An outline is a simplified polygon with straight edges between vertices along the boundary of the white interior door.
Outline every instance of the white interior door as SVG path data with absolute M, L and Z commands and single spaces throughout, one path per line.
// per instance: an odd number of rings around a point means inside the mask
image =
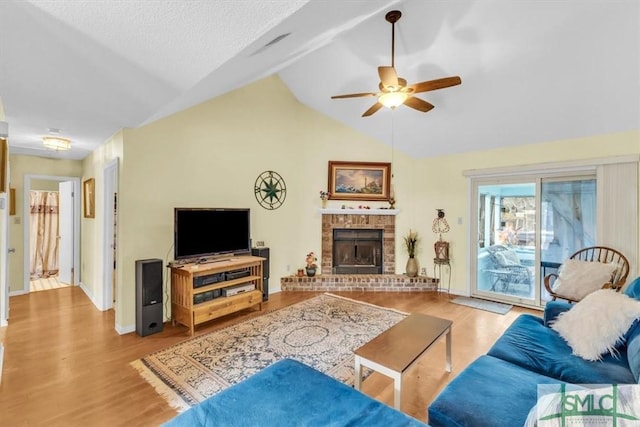
M 4 194 L 0 195 L 0 327 L 6 326 L 9 313 L 9 294 L 8 271 L 8 199 L 5 192 Z M 2 357 L 0 354 L 0 368 Z
M 74 284 L 74 275 L 73 267 L 74 253 L 73 249 L 74 241 L 74 184 L 71 180 L 59 183 L 59 234 L 58 238 L 59 248 L 59 281 L 63 283 Z

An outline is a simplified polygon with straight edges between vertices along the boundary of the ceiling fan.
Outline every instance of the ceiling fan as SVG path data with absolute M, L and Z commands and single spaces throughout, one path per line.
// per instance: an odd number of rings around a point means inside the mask
M 461 78 L 457 76 L 449 77 L 407 85 L 407 81 L 404 78 L 398 77 L 394 67 L 395 35 L 395 23 L 399 20 L 402 14 L 399 10 L 388 11 L 384 18 L 392 24 L 392 35 L 391 66 L 378 66 L 378 72 L 380 79 L 379 88 L 380 92 L 354 93 L 350 94 L 331 96 L 332 99 L 363 97 L 378 97 L 378 101 L 363 113 L 362 117 L 370 116 L 379 110 L 384 106 L 393 109 L 403 104 L 407 106 L 423 112 L 427 112 L 434 108 L 432 104 L 414 96 L 415 94 L 449 87 L 461 84 Z

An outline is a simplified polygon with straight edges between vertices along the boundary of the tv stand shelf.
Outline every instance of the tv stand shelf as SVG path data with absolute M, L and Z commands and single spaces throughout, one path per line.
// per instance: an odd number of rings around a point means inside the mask
M 257 305 L 262 309 L 262 297 L 263 275 L 262 268 L 264 258 L 252 256 L 237 256 L 225 261 L 218 261 L 202 264 L 187 264 L 171 267 L 171 298 L 172 324 L 180 323 L 188 327 L 192 336 L 196 325 Z M 194 288 L 194 278 L 204 276 L 235 271 L 241 269 L 248 269 L 250 275 L 234 279 L 221 281 L 200 287 Z M 255 285 L 255 289 L 230 296 L 221 296 L 195 304 L 193 296 L 207 292 L 226 289 L 243 284 Z
M 194 295 L 206 292 L 213 290 L 225 288 L 236 285 L 251 282 L 261 278 L 258 276 L 248 276 L 237 279 L 234 279 L 216 283 L 192 289 Z

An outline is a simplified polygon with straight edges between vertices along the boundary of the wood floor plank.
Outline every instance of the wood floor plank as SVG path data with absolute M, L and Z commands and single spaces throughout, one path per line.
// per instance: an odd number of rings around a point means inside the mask
M 12 297 L 10 322 L 4 333 L 5 355 L 4 370 L 0 387 L 0 426 L 117 426 L 155 426 L 173 417 L 177 414 L 129 364 L 133 360 L 190 338 L 186 327 L 165 323 L 163 332 L 142 338 L 134 334 L 118 335 L 114 329 L 114 312 L 99 312 L 80 288 L 70 287 Z M 452 349 L 453 373 L 446 373 L 444 340 L 435 344 L 408 373 L 403 386 L 403 411 L 425 422 L 428 404 L 446 384 L 479 355 L 484 354 L 511 322 L 522 312 L 540 313 L 516 307 L 504 316 L 450 303 L 446 294 L 424 293 L 334 292 L 340 295 L 409 313 L 419 312 L 452 320 Z M 250 310 L 237 313 L 200 326 L 195 330 L 198 336 L 318 295 L 312 292 L 282 292 L 271 296 L 262 311 Z M 393 402 L 392 380 L 374 372 L 363 384 L 363 392 L 392 406 Z

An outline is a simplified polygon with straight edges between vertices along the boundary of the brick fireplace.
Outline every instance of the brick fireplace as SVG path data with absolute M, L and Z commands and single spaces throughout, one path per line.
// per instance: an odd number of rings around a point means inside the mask
M 321 274 L 336 274 L 333 251 L 334 245 L 334 230 L 382 230 L 382 274 L 395 274 L 395 215 L 349 214 L 322 214 L 322 234 L 321 269 Z
M 395 274 L 395 216 L 398 211 L 382 209 L 370 210 L 359 210 L 321 209 L 322 221 L 322 247 L 320 259 L 321 267 L 321 274 L 311 277 L 286 276 L 281 278 L 281 290 L 286 291 L 376 291 L 380 292 L 397 291 L 437 291 L 438 285 L 437 279 L 424 276 L 411 278 L 403 274 Z M 368 235 L 367 230 L 382 230 L 382 274 L 371 274 L 365 269 L 361 271 L 366 274 L 339 274 L 334 265 L 334 230 L 358 230 L 357 235 Z
M 333 228 L 332 260 L 333 258 L 332 274 L 382 274 L 382 255 L 383 241 L 382 243 L 383 230 L 376 229 Z

